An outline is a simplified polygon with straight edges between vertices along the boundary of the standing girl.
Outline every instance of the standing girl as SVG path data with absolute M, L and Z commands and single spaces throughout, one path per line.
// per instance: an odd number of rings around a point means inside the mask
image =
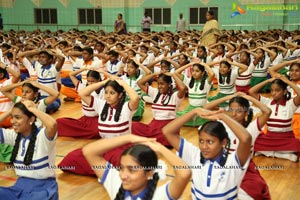
M 127 85 L 123 80 L 116 78 L 118 79 L 112 80 L 108 79 L 91 85 L 79 91 L 79 95 L 83 101 L 97 112 L 99 116 L 98 121 L 98 131 L 101 138 L 109 138 L 129 134 L 131 133 L 131 121 L 133 114 L 138 107 L 139 101 L 139 97 L 137 93 L 128 85 Z M 94 175 L 94 173 L 85 159 L 82 154 L 82 148 L 70 152 L 67 156 L 66 155 L 59 165 L 64 171 L 68 171 L 79 174 L 86 175 Z M 120 147 L 108 152 L 104 155 L 105 159 L 114 165 L 119 167 L 120 156 L 123 151 L 126 147 Z M 96 90 L 104 85 L 105 96 L 104 96 L 105 100 L 94 97 L 91 93 Z M 128 102 L 125 102 L 126 92 L 130 99 Z M 70 166 L 75 166 L 71 170 Z
M 14 185 L 8 188 L 0 187 L 0 192 L 1 198 L 14 200 L 21 199 L 37 199 L 54 200 L 58 199 L 58 188 L 55 176 L 55 171 L 53 167 L 55 166 L 55 146 L 57 125 L 54 119 L 45 113 L 36 108 L 33 102 L 28 100 L 16 103 L 11 111 L 2 115 L 0 118 L 3 119 L 10 113 L 12 120 L 13 129 L 0 129 L 0 142 L 12 145 L 14 144 L 13 153 L 10 161 L 14 163 L 14 169 L 19 177 Z M 34 122 L 38 118 L 41 120 L 45 127 L 43 128 L 37 128 Z
M 83 138 L 89 138 L 87 139 L 95 138 L 99 138 L 98 123 L 98 113 L 91 107 L 82 100 L 81 99 L 82 107 L 82 111 L 83 115 L 80 119 L 66 118 L 68 117 L 62 118 L 57 118 L 58 130 L 58 136 L 70 137 Z M 97 83 L 101 81 L 101 77 L 99 71 L 89 70 L 91 68 L 81 68 L 81 69 L 74 71 L 69 74 L 71 80 L 75 87 L 76 92 L 88 86 L 89 85 Z M 104 90 L 100 87 L 91 93 L 92 96 L 97 99 L 104 99 Z M 87 81 L 83 82 L 79 81 L 76 76 L 86 70 L 88 70 L 87 75 Z
M 132 135 L 127 135 L 118 137 L 100 140 L 89 144 L 83 148 L 83 153 L 98 177 L 98 181 L 104 186 L 109 195 L 110 199 L 146 199 L 161 200 L 178 199 L 181 195 L 190 179 L 191 173 L 186 164 L 172 152 L 167 149 L 162 145 L 150 139 Z M 158 159 L 155 152 L 158 152 L 172 165 L 175 172 L 175 177 L 170 182 L 158 187 L 157 183 L 159 179 L 158 173 L 154 171 L 162 166 L 158 166 Z M 120 161 L 121 165 L 118 171 L 103 159 L 103 154 L 108 151 L 119 146 L 127 144 L 128 143 L 143 143 L 141 144 L 136 144 L 126 149 L 122 154 Z
M 291 160 L 292 161 L 296 161 L 299 159 L 300 145 L 300 141 L 296 139 L 293 133 L 292 128 L 292 118 L 295 111 L 299 108 L 300 102 L 300 88 L 283 76 L 278 76 L 278 79 L 272 78 L 265 81 L 257 85 L 249 90 L 249 94 L 266 105 L 272 110 L 272 114 L 267 122 L 267 133 L 259 135 L 255 143 L 254 150 L 258 153 L 268 156 L 272 156 Z M 271 94 L 272 98 L 267 98 L 259 95 L 258 91 L 268 83 L 272 84 L 271 85 Z M 290 99 L 290 95 L 287 90 L 287 86 L 289 86 L 295 91 L 297 95 L 292 99 Z M 298 156 L 295 154 L 297 152 Z
M 214 74 L 210 66 L 202 62 L 195 62 L 191 63 L 181 67 L 175 71 L 175 74 L 183 80 L 183 82 L 188 88 L 189 105 L 188 106 L 185 110 L 181 111 L 176 112 L 177 117 L 181 116 L 186 113 L 198 107 L 202 107 L 207 101 L 207 97 L 208 93 L 210 90 L 213 78 L 214 78 Z M 190 121 L 184 124 L 186 126 L 198 126 L 204 123 L 205 121 L 199 117 L 198 116 L 191 121 Z M 192 76 L 193 77 L 189 78 L 185 75 L 181 75 L 181 72 L 192 65 Z
M 176 118 L 176 113 L 178 106 L 185 96 L 186 88 L 180 78 L 170 73 L 159 74 L 157 82 L 158 84 L 158 88 L 154 88 L 146 84 L 150 79 L 158 74 L 154 73 L 144 77 L 138 81 L 138 86 L 145 92 L 153 99 L 152 110 L 153 116 L 153 120 L 148 125 L 140 122 L 133 122 L 132 127 L 132 133 L 138 135 L 149 137 L 153 137 L 157 138 L 157 141 L 166 146 L 170 147 L 169 142 L 165 138 L 162 133 L 162 128 L 171 121 Z M 172 80 L 171 75 L 176 83 L 178 91 L 173 92 L 172 84 Z
M 247 130 L 240 124 L 225 114 L 219 111 L 213 112 L 201 108 L 197 108 L 174 120 L 163 128 L 163 133 L 172 146 L 178 151 L 178 155 L 190 166 L 193 166 L 192 173 L 192 199 L 237 199 L 238 188 L 242 180 L 244 174 L 244 170 L 248 167 L 251 147 L 251 137 Z M 229 154 L 230 144 L 230 140 L 223 124 L 218 121 L 208 121 L 198 130 L 199 142 L 199 147 L 196 146 L 177 135 L 177 131 L 188 121 L 197 115 L 214 120 L 222 120 L 233 132 L 240 142 L 237 149 L 233 154 Z

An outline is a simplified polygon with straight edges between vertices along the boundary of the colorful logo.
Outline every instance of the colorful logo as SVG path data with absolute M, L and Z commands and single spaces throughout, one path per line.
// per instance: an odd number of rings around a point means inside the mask
M 238 6 L 236 3 L 233 3 L 232 6 L 232 11 L 233 11 L 235 12 L 231 13 L 231 18 L 232 18 L 238 15 L 245 14 L 246 12 L 246 10 L 242 9 L 239 4 Z

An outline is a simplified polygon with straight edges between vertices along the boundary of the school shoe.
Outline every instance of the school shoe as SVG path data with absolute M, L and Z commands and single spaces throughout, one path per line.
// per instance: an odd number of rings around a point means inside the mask
M 298 161 L 298 159 L 297 155 L 293 153 L 289 153 L 275 152 L 274 155 L 275 157 L 280 158 L 286 159 L 291 161 L 296 162 Z

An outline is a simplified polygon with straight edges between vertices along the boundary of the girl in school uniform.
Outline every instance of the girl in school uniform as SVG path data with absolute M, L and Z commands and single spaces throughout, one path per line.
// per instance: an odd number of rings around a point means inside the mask
M 228 115 L 245 127 L 252 137 L 252 147 L 251 151 L 253 154 L 253 149 L 255 141 L 261 132 L 261 130 L 266 123 L 269 118 L 271 114 L 271 109 L 265 106 L 266 105 L 252 97 L 240 92 L 227 96 L 209 103 L 203 107 L 210 110 L 216 108 L 220 104 L 226 101 L 229 101 Z M 271 199 L 268 187 L 265 181 L 257 169 L 255 164 L 252 159 L 251 159 L 244 178 L 242 179 L 241 187 L 238 192 L 239 199 Z M 234 153 L 237 149 L 239 142 L 238 138 L 232 132 L 227 126 L 225 126 L 230 138 L 230 147 L 229 152 Z M 261 110 L 261 114 L 256 119 L 252 121 L 253 117 L 253 111 L 249 102 L 251 102 L 257 107 Z M 252 187 L 255 185 L 255 188 Z
M 38 83 L 38 82 L 33 80 L 27 79 L 25 81 L 9 85 L 2 88 L 0 90 L 4 95 L 14 103 L 16 103 L 25 100 L 29 100 L 34 102 L 37 107 L 40 111 L 45 112 L 48 105 L 55 101 L 58 97 L 59 96 L 59 92 L 54 90 L 55 89 L 50 88 Z M 14 89 L 19 87 L 21 86 L 22 88 L 22 96 L 18 96 L 14 94 Z M 39 90 L 41 90 L 45 92 L 49 95 L 45 98 L 41 99 Z M 36 119 L 36 124 L 37 128 L 42 126 L 42 122 L 38 119 Z
M 269 50 L 266 48 L 260 47 L 256 49 L 255 53 L 251 52 L 250 52 L 255 58 L 253 62 L 254 66 L 255 65 L 250 82 L 250 87 L 253 87 L 262 82 L 268 79 L 267 74 L 268 76 L 268 70 L 272 61 L 273 62 L 276 56 L 274 52 L 270 50 Z M 266 87 L 261 88 L 260 92 L 266 92 L 270 89 L 269 85 L 264 86 Z M 269 56 L 264 52 L 268 52 L 270 56 Z
M 270 69 L 270 73 L 273 77 L 278 76 L 278 71 L 287 66 L 289 66 L 289 77 L 292 83 L 293 82 L 299 89 L 300 87 L 300 61 L 290 60 L 292 61 L 287 61 L 274 66 Z M 300 108 L 298 108 L 295 112 L 293 116 L 292 122 L 292 126 L 294 134 L 297 139 L 300 139 Z M 288 87 L 288 89 L 291 94 L 291 98 L 293 98 L 297 96 L 297 93 L 290 87 Z
M 146 84 L 149 80 L 158 74 L 154 73 L 143 77 L 143 78 L 138 81 L 138 86 L 145 92 L 153 99 L 152 109 L 153 119 L 149 124 L 145 124 L 140 122 L 132 122 L 132 133 L 138 135 L 148 137 L 153 137 L 157 138 L 157 141 L 166 146 L 171 147 L 169 143 L 165 138 L 162 133 L 162 128 L 171 121 L 176 118 L 176 112 L 179 105 L 182 101 L 185 95 L 186 87 L 183 83 L 178 76 L 167 72 L 163 74 L 159 74 L 158 78 L 157 82 L 158 84 L 158 88 L 155 88 Z M 173 93 L 172 81 L 172 77 L 175 81 L 177 86 L 177 91 Z
M 258 154 L 262 154 L 266 156 L 271 156 L 281 158 L 288 159 L 295 162 L 299 159 L 300 145 L 300 141 L 296 139 L 293 133 L 292 126 L 292 118 L 295 112 L 299 108 L 300 102 L 300 88 L 283 76 L 276 76 L 276 78 L 272 78 L 265 81 L 250 89 L 249 94 L 266 105 L 272 110 L 272 114 L 267 122 L 267 133 L 259 135 L 255 143 L 254 150 Z M 268 83 L 272 84 L 271 85 L 271 98 L 267 98 L 259 95 L 258 91 Z M 290 99 L 290 95 L 287 90 L 287 86 L 289 86 L 295 91 L 297 95 L 292 99 Z M 294 154 L 297 153 L 298 155 Z
M 55 148 L 57 125 L 55 120 L 45 113 L 36 108 L 33 102 L 27 100 L 25 101 L 16 103 L 10 112 L 3 114 L 0 118 L 3 119 L 8 115 L 12 116 L 13 129 L 0 129 L 0 142 L 12 145 L 14 145 L 13 152 L 11 159 L 14 165 L 15 172 L 19 177 L 14 185 L 10 187 L 0 187 L 0 192 L 1 198 L 13 200 L 24 199 L 45 199 L 54 200 L 58 199 L 58 188 L 55 176 L 55 172 L 54 168 L 55 164 Z M 41 128 L 36 127 L 34 122 L 38 118 L 41 120 L 45 127 Z
M 139 101 L 139 96 L 129 85 L 119 78 L 111 77 L 113 80 L 106 79 L 106 80 L 93 84 L 79 91 L 79 95 L 83 101 L 97 112 L 99 116 L 98 119 L 98 131 L 101 138 L 109 138 L 129 134 L 131 133 L 132 116 L 138 107 Z M 85 175 L 95 175 L 82 154 L 82 147 L 71 152 L 66 156 L 64 158 L 58 166 L 65 171 L 69 171 L 75 173 Z M 119 159 L 125 147 L 120 147 L 108 152 L 104 155 L 105 159 L 115 166 L 120 166 Z M 95 98 L 91 93 L 104 86 L 104 99 Z M 126 92 L 131 100 L 125 102 Z M 70 170 L 70 166 L 74 166 L 74 168 Z
M 108 193 L 110 199 L 114 199 L 143 200 L 147 199 L 160 200 L 164 200 L 179 199 L 191 177 L 191 172 L 183 161 L 172 152 L 167 149 L 162 145 L 152 140 L 153 139 L 130 135 L 123 136 L 100 140 L 86 145 L 83 149 L 83 153 L 86 158 L 93 169 L 98 178 L 99 183 L 103 185 Z M 155 169 L 162 167 L 158 165 L 158 159 L 156 152 L 160 153 L 174 168 L 175 175 L 172 180 L 160 186 L 156 186 L 160 178 Z M 122 154 L 120 161 L 121 165 L 119 169 L 113 168 L 103 157 L 104 153 L 127 143 L 137 143 L 126 149 Z
M 58 129 L 58 136 L 70 137 L 91 139 L 94 138 L 99 138 L 98 123 L 98 113 L 91 107 L 83 101 L 81 99 L 82 107 L 82 111 L 83 115 L 80 119 L 75 119 L 66 117 L 57 119 Z M 92 68 L 81 68 L 81 69 L 74 71 L 69 74 L 71 80 L 75 87 L 76 92 L 88 86 L 102 81 L 101 76 L 98 71 L 88 70 Z M 100 87 L 91 93 L 92 96 L 97 99 L 104 99 L 104 90 Z M 87 81 L 85 82 L 79 81 L 76 76 L 87 69 Z
M 8 85 L 18 82 L 20 78 L 20 73 L 19 73 L 0 61 L 0 88 L 2 88 Z M 13 147 L 7 144 L 0 144 L 0 161 L 2 162 L 9 163 L 13 148 Z M 13 103 L 5 94 L 0 91 L 0 114 L 4 113 L 8 111 L 12 108 L 13 104 Z M 7 118 L 3 119 L 0 123 L 0 127 L 4 127 L 6 128 L 11 127 L 11 117 L 7 115 Z M 9 73 L 13 75 L 13 77 L 8 79 L 5 77 L 7 77 L 7 73 Z
M 170 143 L 178 152 L 179 157 L 183 159 L 189 166 L 193 166 L 192 173 L 192 199 L 237 199 L 238 188 L 243 178 L 245 170 L 249 165 L 251 145 L 251 137 L 247 130 L 239 123 L 227 115 L 219 111 L 211 111 L 201 108 L 197 108 L 174 120 L 163 128 L 163 132 L 165 136 Z M 192 119 L 195 115 L 208 119 L 223 121 L 233 132 L 239 141 L 239 144 L 236 151 L 232 154 L 228 154 L 230 147 L 230 139 L 223 124 L 219 121 L 208 121 L 198 130 L 199 142 L 199 146 L 195 146 L 191 143 L 177 135 L 177 131 L 188 121 Z
M 132 59 L 128 61 L 127 66 L 127 70 L 126 75 L 124 75 L 121 77 L 130 87 L 134 89 L 139 96 L 140 97 L 142 96 L 142 92 L 138 85 L 137 86 L 137 81 L 139 81 L 143 76 L 144 75 L 140 74 L 140 69 L 144 71 L 145 75 L 151 74 L 151 71 L 146 67 L 135 59 Z M 133 118 L 134 121 L 139 121 L 142 119 L 144 111 L 144 103 L 143 101 L 139 101 L 139 105 L 137 111 L 134 113 Z M 127 95 L 125 101 L 129 101 L 129 97 Z
M 210 102 L 215 100 L 235 93 L 236 91 L 235 83 L 238 76 L 240 74 L 247 70 L 248 66 L 245 65 L 241 63 L 232 62 L 229 60 L 224 60 L 220 62 L 220 66 L 218 68 L 214 68 L 212 69 L 218 81 L 218 83 L 219 93 L 216 95 L 208 98 L 208 102 L 209 100 Z M 224 107 L 227 106 L 227 103 L 222 103 L 220 106 Z M 212 65 L 215 63 L 213 62 L 208 65 Z M 232 67 L 232 65 L 236 66 L 237 67 Z
M 214 76 L 214 73 L 210 67 L 210 66 L 202 62 L 193 62 L 189 64 L 179 68 L 175 72 L 176 75 L 181 78 L 188 89 L 189 104 L 187 108 L 185 110 L 176 112 L 176 116 L 178 117 L 198 107 L 203 107 L 203 106 L 207 101 L 207 97 L 208 93 L 210 90 Z M 184 124 L 186 126 L 198 126 L 204 123 L 206 121 L 197 116 L 197 117 L 190 121 Z M 181 72 L 187 68 L 191 67 L 189 66 L 192 66 L 192 76 L 193 77 L 189 78 L 185 75 L 181 75 Z

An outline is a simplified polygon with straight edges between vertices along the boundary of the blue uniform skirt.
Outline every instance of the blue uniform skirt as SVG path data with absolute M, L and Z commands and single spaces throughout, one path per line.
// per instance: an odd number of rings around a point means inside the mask
M 9 187 L 0 187 L 0 195 L 1 199 L 14 200 L 58 200 L 58 186 L 55 178 L 41 179 L 37 179 L 22 177 L 20 177 L 13 186 Z

